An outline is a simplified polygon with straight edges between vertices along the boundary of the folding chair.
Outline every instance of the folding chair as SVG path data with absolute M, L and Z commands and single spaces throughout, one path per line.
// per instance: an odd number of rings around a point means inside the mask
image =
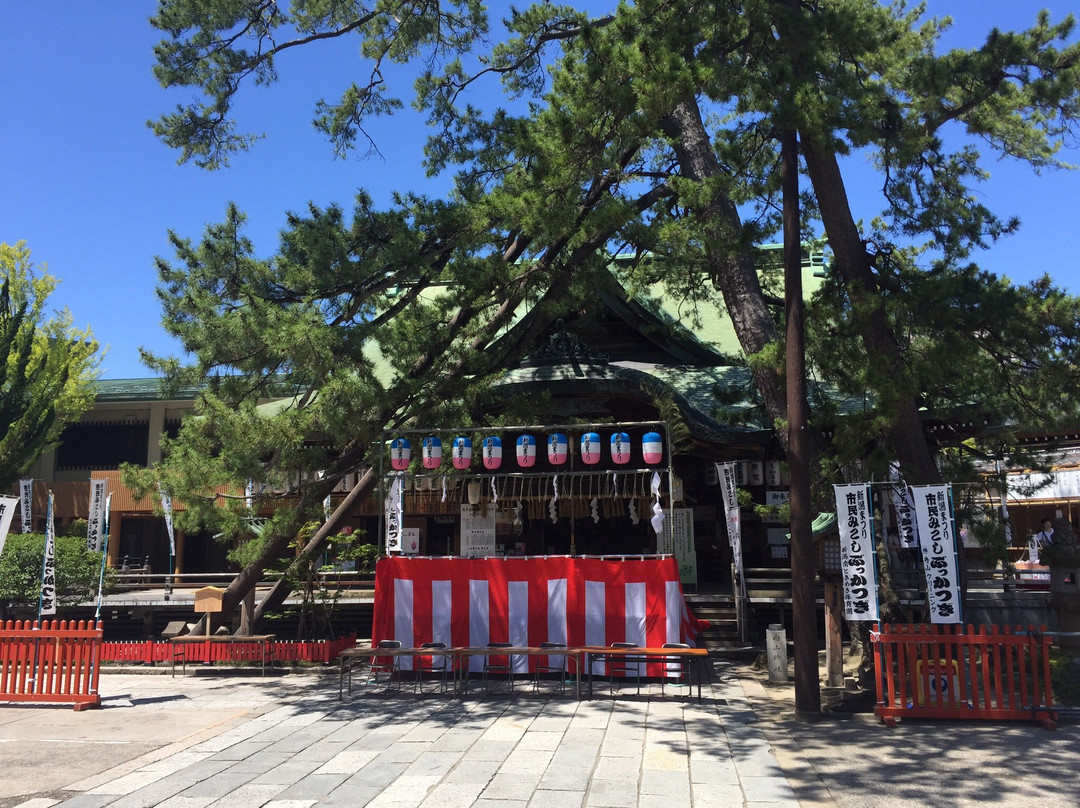
M 374 652 L 370 658 L 369 673 L 375 685 L 379 684 L 379 675 L 384 673 L 387 675 L 386 684 L 390 685 L 399 670 L 399 658 L 395 656 L 380 656 Z M 402 647 L 402 642 L 395 640 L 380 640 L 375 649 L 398 649 Z
M 443 655 L 421 655 L 414 658 L 414 662 L 416 678 L 414 691 L 423 693 L 423 681 L 425 674 L 439 674 L 441 681 L 441 692 L 445 693 L 447 689 L 447 675 L 450 663 L 449 657 Z M 445 649 L 447 644 L 440 642 L 430 642 L 421 644 L 420 649 Z
M 644 657 L 628 655 L 624 656 L 612 657 L 609 661 L 609 673 L 611 692 L 614 696 L 616 673 L 625 678 L 632 674 L 636 678 L 637 694 L 640 695 L 642 665 L 644 664 Z M 609 647 L 616 648 L 640 648 L 636 643 L 628 642 L 615 642 Z
M 513 657 L 505 654 L 488 653 L 484 657 L 484 663 L 481 677 L 484 684 L 485 692 L 488 692 L 488 673 L 505 675 L 509 692 L 513 692 Z M 487 649 L 500 649 L 513 647 L 513 643 L 505 642 L 491 642 L 487 644 Z M 504 659 L 505 663 L 492 662 L 492 658 L 499 659 Z
M 670 660 L 665 660 L 664 671 L 661 680 L 661 695 L 664 696 L 664 689 L 670 674 L 675 672 L 677 680 L 675 684 L 682 685 L 684 678 L 686 686 L 690 686 L 689 671 L 689 666 L 690 662 L 689 658 L 678 657 Z M 690 645 L 683 643 L 664 643 L 661 648 L 672 648 L 689 649 Z
M 560 694 L 564 693 L 566 676 L 566 655 L 550 654 L 545 657 L 537 657 L 537 664 L 534 674 L 534 690 L 539 692 L 541 676 L 545 674 L 556 674 L 559 687 Z M 542 642 L 539 647 L 543 649 L 566 649 L 565 643 L 551 642 Z M 552 656 L 557 657 L 561 662 L 557 665 L 552 664 Z M 540 664 L 541 659 L 545 660 L 547 664 Z

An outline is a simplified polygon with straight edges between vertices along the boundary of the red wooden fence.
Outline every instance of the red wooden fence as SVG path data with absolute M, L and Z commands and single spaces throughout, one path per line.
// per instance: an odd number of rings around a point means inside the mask
M 102 638 L 102 623 L 57 621 L 8 621 L 0 624 L 0 701 L 55 703 L 71 703 L 77 711 L 102 705 L 98 689 L 99 671 L 99 655 Z
M 1057 715 L 1053 708 L 1049 660 L 1050 638 L 1043 635 L 1045 627 L 1027 629 L 991 626 L 932 625 L 885 625 L 873 635 L 877 703 L 874 712 L 890 727 L 901 717 L 942 718 L 1013 719 L 1038 721 L 1048 729 L 1056 728 Z
M 275 662 L 303 662 L 328 664 L 337 658 L 343 649 L 356 646 L 356 633 L 332 640 L 298 641 L 273 640 L 270 644 L 270 658 Z M 146 641 L 104 642 L 101 649 L 101 661 L 111 662 L 144 663 L 149 664 L 171 662 L 173 658 L 172 649 L 168 641 Z M 260 653 L 258 648 L 253 652 L 243 644 L 210 644 L 193 643 L 185 645 L 186 662 L 210 663 L 224 661 L 259 661 Z

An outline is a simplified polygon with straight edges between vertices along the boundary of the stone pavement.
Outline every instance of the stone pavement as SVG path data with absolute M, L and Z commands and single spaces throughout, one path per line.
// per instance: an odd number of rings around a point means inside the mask
M 701 703 L 669 685 L 663 699 L 656 684 L 638 698 L 628 685 L 612 699 L 603 683 L 592 701 L 519 688 L 512 699 L 500 692 L 457 699 L 435 694 L 356 693 L 339 702 L 336 676 L 278 675 L 269 677 L 102 675 L 103 709 L 79 713 L 60 707 L 0 706 L 0 808 L 77 808 L 155 806 L 174 808 L 350 806 L 444 808 L 680 807 L 811 808 L 918 805 L 1078 806 L 1079 728 L 1067 725 L 1054 734 L 1036 726 L 914 722 L 889 731 L 866 715 L 832 717 L 817 723 L 794 721 L 792 687 L 767 684 L 759 671 L 718 660 Z
M 738 678 L 720 669 L 699 702 L 671 685 L 661 700 L 658 686 L 646 686 L 639 698 L 630 684 L 613 700 L 602 683 L 594 700 L 577 701 L 569 694 L 535 693 L 519 684 L 513 699 L 499 691 L 458 699 L 436 694 L 357 693 L 338 701 L 337 677 L 296 675 L 267 677 L 102 675 L 103 709 L 76 713 L 69 708 L 0 706 L 0 806 L 88 808 L 151 806 L 300 808 L 304 806 L 451 806 L 560 808 L 564 806 L 754 806 L 758 808 L 794 808 L 798 803 L 750 709 Z

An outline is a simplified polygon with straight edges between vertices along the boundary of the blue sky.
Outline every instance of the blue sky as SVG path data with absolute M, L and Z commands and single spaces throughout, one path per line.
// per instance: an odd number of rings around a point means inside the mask
M 140 345 L 167 354 L 179 349 L 164 333 L 155 288 L 154 256 L 172 257 L 167 240 L 168 229 L 197 240 L 207 223 L 219 221 L 228 202 L 233 201 L 248 215 L 248 233 L 263 257 L 273 252 L 286 211 L 335 202 L 347 208 L 360 187 L 384 202 L 393 190 L 437 190 L 419 168 L 424 134 L 417 118 L 404 113 L 373 128 L 382 155 L 340 160 L 310 125 L 311 111 L 319 97 L 331 98 L 362 70 L 354 41 L 279 60 L 280 83 L 268 88 L 246 87 L 235 112 L 242 128 L 268 135 L 251 152 L 235 157 L 229 169 L 213 172 L 175 163 L 177 155 L 155 139 L 145 123 L 191 95 L 190 91 L 164 91 L 151 75 L 152 47 L 162 36 L 146 22 L 157 6 L 149 0 L 109 0 L 92 3 L 69 0 L 0 0 L 0 242 L 26 241 L 35 260 L 62 281 L 50 304 L 71 309 L 78 326 L 89 326 L 108 351 L 103 363 L 103 378 L 135 378 L 149 375 L 137 358 Z M 995 211 L 1022 217 L 1022 232 L 977 257 L 981 266 L 1022 282 L 1047 273 L 1060 285 L 1080 294 L 1079 172 L 1053 172 L 1037 178 L 1022 164 L 990 163 L 992 177 L 982 190 Z M 953 16 L 956 24 L 947 45 L 977 45 L 991 27 L 1018 28 L 1031 24 L 1039 7 L 1049 8 L 1055 21 L 1077 8 L 1074 0 L 929 0 L 930 13 Z M 1065 158 L 1080 165 L 1080 147 L 1073 143 Z

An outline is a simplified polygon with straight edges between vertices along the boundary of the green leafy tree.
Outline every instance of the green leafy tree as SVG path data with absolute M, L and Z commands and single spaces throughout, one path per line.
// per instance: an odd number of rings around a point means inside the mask
M 414 104 L 429 114 L 428 169 L 456 171 L 454 191 L 443 201 L 407 195 L 382 212 L 361 195 L 350 222 L 334 208 L 292 217 L 275 258 L 258 261 L 243 238 L 239 211 L 197 245 L 175 238 L 179 264 L 160 266 L 167 325 L 199 359 L 192 368 L 157 360 L 177 380 L 189 373 L 215 380 L 203 412 L 171 449 L 170 470 L 217 468 L 221 479 L 300 479 L 301 512 L 311 510 L 342 472 L 362 466 L 381 430 L 415 419 L 465 418 L 491 378 L 548 316 L 568 312 L 598 280 L 612 246 L 640 254 L 623 279 L 641 286 L 658 280 L 697 305 L 723 305 L 731 318 L 769 419 L 787 436 L 778 307 L 759 281 L 750 248 L 779 230 L 779 130 L 796 130 L 809 187 L 804 196 L 808 232 L 817 223 L 829 243 L 834 278 L 817 305 L 814 364 L 823 381 L 869 403 L 822 466 L 833 476 L 851 462 L 897 457 L 910 483 L 940 480 L 936 457 L 947 442 L 922 428 L 928 408 L 950 419 L 962 404 L 988 423 L 1013 414 L 1025 423 L 1077 415 L 1075 302 L 1047 281 L 1020 290 L 969 265 L 971 255 L 1016 228 L 987 209 L 976 194 L 985 171 L 977 143 L 1041 170 L 1056 167 L 1059 141 L 1075 127 L 1080 81 L 1071 18 L 1053 26 L 1044 13 L 1023 33 L 992 32 L 980 48 L 940 52 L 936 43 L 946 21 L 920 22 L 923 10 L 862 0 L 814 2 L 653 0 L 618 5 L 605 17 L 543 2 L 509 14 L 493 48 L 486 13 L 477 2 L 269 4 L 250 0 L 165 0 L 153 22 L 164 31 L 155 69 L 163 85 L 196 87 L 204 97 L 154 122 L 154 129 L 185 158 L 215 169 L 256 139 L 237 130 L 232 105 L 244 84 L 274 81 L 279 58 L 339 37 L 358 37 L 366 75 L 334 102 L 318 101 L 315 123 L 341 154 L 368 140 L 364 121 L 402 106 L 382 72 L 390 61 L 421 64 Z M 883 187 L 880 209 L 856 214 L 847 196 L 843 159 L 856 150 L 877 160 Z M 253 402 L 284 379 L 295 403 L 271 419 L 260 417 Z M 284 512 L 265 552 L 280 554 L 305 517 Z M 488 80 L 499 80 L 514 104 L 499 108 L 473 95 Z M 394 368 L 390 380 L 375 374 L 376 354 Z M 308 543 L 310 549 L 336 529 L 333 518 Z M 511 320 L 524 300 L 532 316 Z M 353 494 L 369 493 L 371 473 Z M 821 425 L 839 422 L 826 407 Z
M 41 584 L 45 537 L 40 534 L 9 534 L 0 557 L 0 606 L 8 614 L 29 613 L 37 608 Z M 96 595 L 102 562 L 101 553 L 87 549 L 85 535 L 56 536 L 55 553 L 57 605 L 61 608 L 89 601 Z
M 49 316 L 46 309 L 47 300 L 58 282 L 45 272 L 36 271 L 24 242 L 13 245 L 0 242 L 0 490 L 6 490 L 25 473 L 41 454 L 56 444 L 63 429 L 91 407 L 100 358 L 98 347 L 89 330 L 74 328 L 72 314 L 66 309 Z

